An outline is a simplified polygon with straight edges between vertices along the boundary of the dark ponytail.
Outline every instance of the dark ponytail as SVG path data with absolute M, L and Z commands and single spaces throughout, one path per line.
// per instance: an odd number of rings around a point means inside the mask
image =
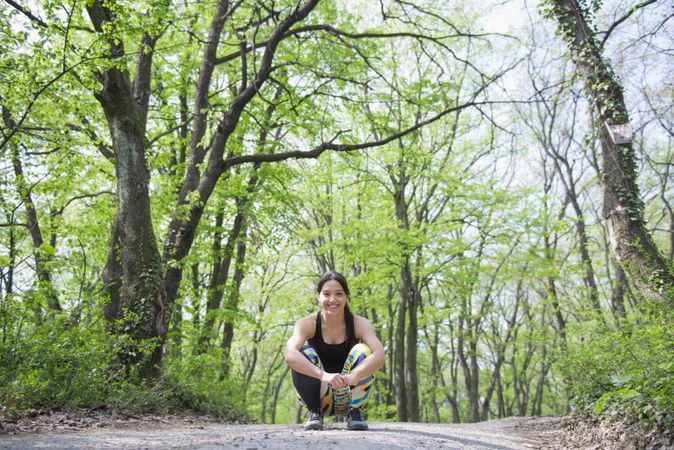
M 354 317 L 349 308 L 347 303 L 344 309 L 347 338 L 348 347 L 351 348 L 356 344 L 355 328 L 355 324 Z
M 325 273 L 318 282 L 316 292 L 320 293 L 324 284 L 328 281 L 333 280 L 338 282 L 342 287 L 346 295 L 350 297 L 350 293 L 346 279 L 341 273 L 330 271 Z M 349 308 L 348 303 L 345 305 L 344 312 L 347 337 L 347 341 L 349 348 L 353 347 L 356 343 L 355 328 L 355 322 L 354 317 Z

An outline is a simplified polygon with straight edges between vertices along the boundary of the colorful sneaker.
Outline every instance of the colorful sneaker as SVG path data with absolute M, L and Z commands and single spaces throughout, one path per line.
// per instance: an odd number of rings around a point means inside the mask
M 310 411 L 309 419 L 304 426 L 304 430 L 323 430 L 323 426 L 324 418 L 323 413 L 319 411 L 319 412 Z
M 366 421 L 362 417 L 360 408 L 353 408 L 349 410 L 348 419 L 348 427 L 347 425 L 348 430 L 368 430 L 368 425 Z

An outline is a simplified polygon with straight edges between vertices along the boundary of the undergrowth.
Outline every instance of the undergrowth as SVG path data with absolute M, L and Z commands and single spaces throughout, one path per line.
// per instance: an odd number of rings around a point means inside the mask
M 594 323 L 579 323 L 569 330 L 570 341 L 567 350 L 559 360 L 557 368 L 564 379 L 570 395 L 570 404 L 576 412 L 593 415 L 603 420 L 624 420 L 631 423 L 667 430 L 674 428 L 674 320 L 670 313 L 651 307 L 649 312 L 642 310 L 639 314 L 615 321 L 612 325 L 598 325 Z
M 52 313 L 39 318 L 39 322 L 25 319 L 5 322 L 22 325 L 7 328 L 0 343 L 0 410 L 19 418 L 32 409 L 62 409 L 66 410 L 97 409 L 109 409 L 134 414 L 184 412 L 207 415 L 225 419 L 243 419 L 239 383 L 231 377 L 219 377 L 215 372 L 215 356 L 209 357 L 173 359 L 166 357 L 161 377 L 150 384 L 140 382 L 133 374 L 121 375 L 115 364 L 114 343 L 115 337 L 106 332 L 104 318 L 90 318 L 86 322 L 74 323 L 68 321 L 62 313 Z M 16 309 L 12 311 L 16 315 L 27 312 Z M 2 313 L 9 314 L 6 307 Z

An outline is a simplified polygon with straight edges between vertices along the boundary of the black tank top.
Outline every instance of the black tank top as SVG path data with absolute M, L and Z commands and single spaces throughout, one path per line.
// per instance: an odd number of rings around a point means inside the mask
M 321 312 L 317 313 L 316 325 L 316 329 L 314 337 L 308 339 L 309 344 L 315 349 L 323 365 L 324 371 L 330 373 L 341 373 L 350 349 L 348 345 L 348 340 L 346 340 L 342 343 L 338 344 L 329 344 L 325 343 L 322 337 L 321 316 Z

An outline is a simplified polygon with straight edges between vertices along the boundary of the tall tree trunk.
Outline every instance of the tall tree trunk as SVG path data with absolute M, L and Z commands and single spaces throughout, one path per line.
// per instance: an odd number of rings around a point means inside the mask
M 278 402 L 279 394 L 284 381 L 288 378 L 288 374 L 290 370 L 290 366 L 287 366 L 279 378 L 274 388 L 271 408 L 270 423 L 275 425 L 276 421 L 276 413 Z
M 536 388 L 532 402 L 531 415 L 538 416 L 542 415 L 542 405 L 544 390 L 545 383 L 548 371 L 550 367 L 550 363 L 546 361 L 547 348 L 545 345 L 542 350 L 542 354 L 543 362 L 541 366 L 541 370 L 539 376 L 536 386 Z
M 547 280 L 547 291 L 546 293 L 547 299 L 550 303 L 553 309 L 553 313 L 557 324 L 557 330 L 560 335 L 562 347 L 565 348 L 566 344 L 566 321 L 562 313 L 558 297 L 556 285 L 556 278 L 552 275 L 548 275 Z M 545 255 L 550 264 L 554 264 L 554 249 L 547 232 L 543 236 L 544 242 Z
M 119 332 L 131 337 L 131 342 L 118 353 L 119 360 L 128 373 L 136 367 L 142 380 L 150 381 L 158 376 L 167 329 L 165 321 L 166 295 L 162 282 L 163 270 L 151 219 L 149 188 L 149 175 L 146 167 L 145 150 L 145 132 L 150 90 L 150 81 L 153 52 L 156 39 L 144 34 L 141 41 L 144 51 L 138 52 L 135 77 L 132 84 L 128 70 L 112 67 L 97 75 L 103 87 L 95 96 L 105 112 L 115 154 L 115 169 L 117 181 L 117 211 L 110 242 L 119 242 L 118 252 L 110 250 L 106 273 L 117 275 L 113 269 L 117 267 L 121 268 L 121 287 L 119 291 L 119 304 L 114 313 L 116 319 L 121 319 L 122 325 Z M 114 25 L 114 12 L 99 0 L 95 0 L 86 8 L 96 31 L 101 34 L 105 25 Z M 126 54 L 122 42 L 110 40 L 109 45 L 109 55 L 113 58 L 121 58 Z M 149 355 L 143 355 L 139 348 L 146 340 L 151 340 L 155 346 Z M 105 279 L 106 285 L 114 284 L 117 280 Z
M 497 404 L 497 419 L 506 418 L 506 407 L 505 403 L 504 394 L 503 383 L 501 373 L 500 375 L 500 371 L 498 375 L 496 390 Z
M 440 421 L 440 415 L 437 397 L 438 384 L 440 376 L 441 369 L 438 355 L 439 335 L 439 330 L 438 332 L 439 324 L 434 322 L 433 327 L 433 334 L 432 339 L 428 334 L 425 326 L 424 331 L 429 342 L 429 346 L 431 351 L 431 356 L 432 360 L 431 367 L 431 404 L 434 422 L 439 423 Z
M 215 336 L 215 329 L 216 315 L 219 310 L 224 293 L 225 285 L 228 279 L 230 266 L 233 255 L 234 246 L 240 232 L 240 220 L 238 220 L 238 213 L 235 218 L 223 251 L 222 248 L 222 227 L 224 219 L 224 205 L 219 205 L 214 224 L 212 251 L 213 258 L 209 283 L 207 291 L 207 295 L 206 310 L 204 316 L 204 322 L 201 328 L 201 333 L 197 347 L 199 353 L 207 352 L 210 340 Z
M 472 376 L 468 380 L 468 387 L 469 405 L 472 422 L 478 422 L 480 418 L 479 389 L 479 378 L 480 372 L 477 355 L 477 342 L 478 338 L 476 328 L 478 328 L 471 324 L 471 337 L 468 343 L 468 353 L 470 365 L 470 372 Z
M 585 285 L 589 293 L 590 303 L 596 313 L 599 317 L 603 317 L 601 307 L 599 303 L 598 290 L 594 275 L 594 271 L 592 261 L 588 249 L 589 240 L 586 230 L 586 226 L 583 214 L 576 196 L 575 187 L 571 186 L 568 192 L 567 192 L 576 215 L 576 231 L 578 242 L 581 261 L 585 272 L 583 277 Z
M 396 402 L 399 421 L 419 421 L 420 417 L 417 371 L 417 337 L 418 331 L 417 312 L 420 302 L 420 293 L 417 285 L 414 281 L 411 259 L 412 251 L 404 239 L 400 241 L 402 261 L 400 267 L 400 274 L 398 320 L 396 331 Z M 398 228 L 403 233 L 410 231 L 409 206 L 405 196 L 405 189 L 409 182 L 409 178 L 405 171 L 404 163 L 400 161 L 397 174 L 392 172 L 389 177 L 393 185 L 393 197 Z
M 622 318 L 626 317 L 625 301 L 624 301 L 626 286 L 627 288 L 627 280 L 622 266 L 612 257 L 614 268 L 614 277 L 612 290 L 611 303 L 612 308 L 615 313 Z
M 410 397 L 406 391 L 415 387 L 408 385 L 406 365 L 408 360 L 406 353 L 412 351 L 409 347 L 405 347 L 407 334 L 406 329 L 407 311 L 414 295 L 409 252 L 404 249 L 405 244 L 401 241 L 402 261 L 400 269 L 399 299 L 398 310 L 398 321 L 396 325 L 395 350 L 395 380 L 397 413 L 399 421 L 405 422 L 410 419 L 409 403 Z M 398 176 L 391 174 L 391 178 L 394 188 L 394 201 L 396 217 L 398 221 L 398 228 L 403 232 L 409 231 L 409 221 L 404 192 L 408 180 L 402 167 Z
M 398 316 L 395 331 L 395 349 L 394 362 L 395 366 L 394 377 L 395 392 L 397 415 L 398 421 L 405 422 L 408 420 L 407 407 L 407 400 L 405 380 L 405 325 L 407 313 L 407 297 L 404 293 L 404 287 L 401 280 L 398 308 Z
M 460 411 L 458 405 L 458 378 L 459 358 L 457 358 L 457 350 L 454 343 L 454 338 L 455 334 L 453 324 L 453 318 L 449 317 L 448 323 L 449 329 L 449 335 L 450 351 L 449 355 L 450 365 L 450 379 L 451 385 L 448 390 L 442 371 L 440 371 L 440 380 L 441 384 L 445 390 L 445 398 L 450 404 L 452 415 L 452 423 L 460 423 L 461 421 Z
M 473 389 L 474 384 L 473 381 L 473 367 L 469 364 L 470 352 L 466 347 L 470 347 L 470 343 L 473 338 L 469 320 L 465 317 L 471 317 L 465 304 L 466 300 L 464 298 L 464 305 L 458 322 L 457 347 L 457 353 L 463 374 L 464 384 L 469 405 L 468 410 L 472 422 L 479 422 L 479 414 L 477 394 Z
M 394 342 L 394 337 L 398 334 L 393 332 L 394 328 L 395 312 L 393 307 L 394 289 L 393 285 L 389 284 L 387 298 L 387 332 L 387 342 L 389 351 L 387 352 L 388 360 L 386 370 L 387 368 L 387 380 L 386 393 L 387 405 L 397 405 L 397 396 L 398 390 L 395 383 L 396 375 L 396 367 L 394 362 L 397 361 L 398 354 L 390 349 L 395 349 Z M 392 414 L 386 418 L 389 419 L 393 419 Z
M 417 309 L 420 303 L 420 293 L 418 289 L 413 289 L 410 297 L 411 301 L 408 308 L 409 318 L 409 322 L 407 326 L 406 335 L 405 370 L 405 380 L 407 399 L 407 420 L 411 422 L 420 422 L 419 395 L 419 385 L 417 373 L 418 324 L 417 317 Z
M 245 274 L 244 268 L 246 253 L 246 224 L 237 244 L 237 254 L 233 279 L 233 285 L 229 292 L 228 302 L 225 306 L 225 316 L 223 328 L 223 335 L 221 345 L 224 368 L 223 369 L 223 375 L 228 374 L 231 366 L 230 353 L 234 335 L 234 326 L 238 313 L 238 309 L 240 298 L 240 290 Z
M 597 131 L 601 137 L 603 176 L 602 180 L 604 201 L 603 210 L 608 225 L 611 247 L 618 262 L 623 266 L 636 287 L 647 299 L 674 305 L 674 275 L 671 267 L 659 252 L 646 229 L 643 216 L 643 206 L 636 180 L 636 159 L 631 139 L 624 143 L 616 143 L 609 127 L 630 123 L 623 96 L 623 90 L 608 62 L 602 56 L 601 48 L 587 22 L 585 13 L 576 0 L 549 0 L 561 34 L 569 45 L 571 54 L 578 71 L 584 79 L 586 90 L 598 113 Z

